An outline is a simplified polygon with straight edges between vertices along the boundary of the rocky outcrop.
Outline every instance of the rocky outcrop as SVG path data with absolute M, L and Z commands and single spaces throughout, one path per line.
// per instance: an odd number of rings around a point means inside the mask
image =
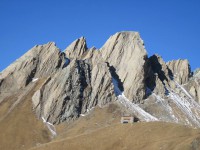
M 124 86 L 124 94 L 130 99 L 135 102 L 140 102 L 145 96 L 146 85 L 145 85 L 144 81 L 146 77 L 146 72 L 147 68 L 146 64 L 147 60 L 147 54 L 145 48 L 144 50 L 143 42 L 140 38 L 139 33 L 135 32 L 120 32 L 110 37 L 103 47 L 99 51 L 94 48 L 88 49 L 84 38 L 81 38 L 72 43 L 65 51 L 67 57 L 71 59 L 92 59 L 94 66 L 98 62 L 108 62 L 110 66 L 114 67 L 116 70 L 117 75 L 118 73 L 120 79 Z
M 185 87 L 197 102 L 200 103 L 200 70 L 199 68 L 195 70 L 193 76 L 189 81 L 189 82 L 185 84 Z
M 32 99 L 34 106 L 34 108 L 39 118 L 43 117 L 47 119 L 47 121 L 54 123 L 58 123 L 63 122 L 63 121 L 77 118 L 81 113 L 82 109 L 82 105 L 84 101 L 84 90 L 87 86 L 89 88 L 90 84 L 89 71 L 90 71 L 87 65 L 83 62 L 76 61 L 72 61 L 69 65 L 50 79 L 36 92 Z
M 22 92 L 30 85 L 37 85 L 37 91 L 33 91 L 32 104 L 33 102 L 33 109 L 38 118 L 42 118 L 54 124 L 58 124 L 67 121 L 73 120 L 84 114 L 88 113 L 93 107 L 97 106 L 101 107 L 113 101 L 123 99 L 121 105 L 125 105 L 126 108 L 132 112 L 138 112 L 133 115 L 146 117 L 155 118 L 162 121 L 175 122 L 197 126 L 200 126 L 200 121 L 197 119 L 200 118 L 200 106 L 194 100 L 199 102 L 200 96 L 199 71 L 195 72 L 191 79 L 190 65 L 187 60 L 179 60 L 166 63 L 163 61 L 162 57 L 156 54 L 148 58 L 143 42 L 137 32 L 119 32 L 109 38 L 102 48 L 98 50 L 94 47 L 88 49 L 85 38 L 81 37 L 75 41 L 62 52 L 55 46 L 55 43 L 50 43 L 34 47 L 23 56 L 11 65 L 0 74 L 0 105 L 4 98 L 14 93 L 17 95 L 19 88 Z M 7 92 L 7 96 L 1 96 Z
M 69 65 L 50 79 L 48 79 L 34 95 L 32 99 L 38 118 L 44 117 L 50 122 L 57 124 L 66 121 L 74 120 L 82 114 L 86 113 L 93 107 L 97 105 L 101 106 L 106 104 L 111 101 L 115 101 L 114 91 L 114 87 L 112 83 L 112 79 L 109 70 L 105 63 L 99 64 L 93 67 L 90 60 L 72 60 Z
M 200 68 L 199 68 L 194 71 L 194 75 L 193 76 L 197 78 L 200 78 Z
M 31 82 L 33 78 L 41 78 L 46 77 L 57 72 L 58 70 L 62 68 L 65 62 L 65 60 L 64 56 L 56 46 L 55 43 L 51 42 L 44 45 L 38 45 L 34 47 L 25 54 L 19 59 L 17 60 L 7 68 L 4 70 L 0 76 L 0 84 L 1 84 L 0 88 L 0 92 L 2 93 L 15 91 L 26 86 Z
M 178 59 L 180 60 L 175 60 L 168 62 L 167 63 L 168 68 L 170 69 L 171 73 L 172 74 L 174 79 L 180 84 L 184 84 L 188 82 L 190 77 L 191 77 L 191 71 L 190 66 L 188 60 L 184 60 Z
M 170 73 L 168 67 L 164 61 L 163 61 L 162 57 L 156 54 L 157 55 L 154 55 L 149 58 L 150 62 L 153 72 L 157 74 L 159 78 L 162 82 L 166 81 L 166 82 L 170 79 L 169 77 Z
M 166 92 L 167 92 L 166 87 L 169 83 L 170 81 L 169 70 L 166 64 L 163 60 L 162 57 L 156 54 L 156 55 L 151 56 L 149 59 L 149 66 L 147 67 L 152 68 L 149 70 L 152 70 L 148 73 L 148 77 L 146 81 L 147 87 L 152 91 L 157 94 L 163 96 L 161 97 L 165 96 Z
M 130 100 L 135 102 L 139 102 L 144 98 L 146 89 L 144 81 L 146 77 L 146 67 L 147 53 L 143 46 L 144 44 L 139 35 L 139 33 L 135 32 L 122 32 L 118 33 L 114 34 L 116 35 L 111 36 L 100 50 L 102 57 L 103 58 L 105 62 L 107 62 L 116 69 L 116 73 L 118 74 L 120 79 L 123 84 L 124 88 L 124 93 Z
M 67 47 L 65 51 L 66 57 L 70 59 L 81 59 L 81 58 L 85 52 L 86 52 L 88 48 L 87 49 L 86 39 L 83 37 L 80 38 L 76 40 Z
M 161 56 L 157 55 L 154 55 L 149 58 L 149 67 L 151 68 L 152 72 L 149 73 L 146 81 L 148 88 L 149 88 L 157 94 L 163 97 L 168 93 L 167 89 L 171 88 L 169 89 L 177 90 L 176 87 L 177 85 L 175 84 L 184 84 L 188 82 L 191 75 L 190 66 L 187 60 L 182 60 L 172 61 L 165 63 Z M 178 92 L 179 94 L 179 91 L 175 91 Z
M 190 79 L 189 82 L 188 82 L 184 85 L 185 87 L 196 101 L 200 103 L 200 79 L 198 75 L 196 73 L 193 77 L 193 78 Z

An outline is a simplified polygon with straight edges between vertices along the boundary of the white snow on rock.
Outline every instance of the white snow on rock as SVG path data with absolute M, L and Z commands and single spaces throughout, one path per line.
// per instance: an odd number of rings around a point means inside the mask
M 187 92 L 182 86 L 179 86 L 182 90 L 188 97 L 187 98 L 183 97 L 182 97 L 178 94 L 173 91 L 174 90 L 168 89 L 169 91 L 169 99 L 170 97 L 179 109 L 183 113 L 185 118 L 187 119 L 185 120 L 187 125 L 194 125 L 200 127 L 200 106 Z
M 88 115 L 95 107 L 91 107 L 93 108 L 89 108 L 85 111 L 87 112 L 83 114 L 80 114 L 80 116 L 84 116 L 83 117 Z
M 127 99 L 123 92 L 119 89 L 117 80 L 116 79 L 112 77 L 112 82 L 114 86 L 114 90 L 115 94 L 117 97 L 120 103 L 124 106 L 131 112 L 133 113 L 142 121 L 150 122 L 151 121 L 158 121 L 158 119 L 145 111 L 136 104 L 132 103 L 129 99 Z
M 56 129 L 53 124 L 50 123 L 45 120 L 44 117 L 41 117 L 43 121 L 43 122 L 47 127 L 51 133 L 53 137 L 57 136 Z
M 34 78 L 33 77 L 32 82 L 34 82 L 38 81 L 38 78 Z
M 124 106 L 131 112 L 135 114 L 141 121 L 148 121 L 146 122 L 153 121 L 162 121 L 178 123 L 183 123 L 186 125 L 194 126 L 196 127 L 200 127 L 200 106 L 192 97 L 187 91 L 184 87 L 174 80 L 172 79 L 175 83 L 176 84 L 176 88 L 178 88 L 184 96 L 184 97 L 177 93 L 172 89 L 165 87 L 168 91 L 168 98 L 170 99 L 164 99 L 154 93 L 149 89 L 147 87 L 147 92 L 149 95 L 153 95 L 156 99 L 156 103 L 157 103 L 167 112 L 168 112 L 171 118 L 170 120 L 165 118 L 159 119 L 153 116 L 139 107 L 139 105 L 133 103 L 128 99 L 126 97 L 123 92 L 119 89 L 117 80 L 114 78 L 112 78 L 112 83 L 113 81 L 115 95 L 116 95 L 120 103 Z M 173 105 L 177 107 L 174 109 Z M 170 105 L 168 101 L 168 100 L 170 100 Z
M 122 95 L 119 95 L 118 98 L 122 105 L 123 105 L 130 111 L 136 115 L 137 115 L 138 118 L 142 121 L 150 122 L 151 121 L 158 121 L 158 119 L 145 111 L 136 104 L 133 103 L 125 97 L 125 96 L 122 92 Z
M 172 88 L 164 86 L 167 89 L 168 93 L 168 98 L 165 99 L 151 91 L 149 90 L 151 89 L 147 89 L 147 93 L 150 95 L 154 96 L 156 99 L 155 103 L 157 103 L 159 107 L 161 107 L 164 111 L 169 113 L 169 116 L 165 118 L 164 116 L 159 117 L 160 122 L 161 121 L 178 123 L 187 125 L 195 127 L 200 127 L 200 106 L 192 97 L 182 85 L 181 85 L 173 79 L 172 80 L 176 85 L 176 89 L 171 89 Z M 177 90 L 175 90 L 178 89 L 178 93 Z
M 88 108 L 87 110 L 87 114 L 88 113 L 94 109 L 94 107 L 90 108 Z
M 187 95 L 190 99 L 192 99 L 191 95 L 181 86 L 178 82 L 174 81 L 177 86 Z
M 180 96 L 173 92 L 170 92 L 169 96 L 173 101 L 182 113 L 184 113 L 184 117 L 186 117 L 186 122 L 189 126 L 190 124 L 188 120 L 188 119 L 192 120 L 196 120 L 193 115 L 192 110 L 190 108 L 190 104 L 186 101 L 184 101 L 186 100 L 180 97 Z
M 151 95 L 155 96 L 156 100 L 156 103 L 160 103 L 161 104 L 163 109 L 165 109 L 166 112 L 170 112 L 169 113 L 172 118 L 174 123 L 175 122 L 178 123 L 179 121 L 174 112 L 174 111 L 167 101 L 168 100 L 166 100 L 162 98 L 158 95 L 157 95 L 154 93 Z

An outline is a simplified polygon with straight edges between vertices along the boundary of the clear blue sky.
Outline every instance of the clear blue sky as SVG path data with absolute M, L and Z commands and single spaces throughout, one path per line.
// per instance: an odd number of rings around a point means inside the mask
M 81 36 L 85 36 L 89 46 L 93 46 L 100 48 L 111 35 L 119 31 L 130 30 L 139 32 L 145 43 L 149 56 L 155 53 L 159 54 L 167 61 L 180 58 L 184 59 L 187 58 L 190 62 L 192 69 L 200 67 L 200 0 L 0 0 L 0 7 L 0 71 L 1 71 L 35 45 L 38 44 L 44 44 L 50 41 L 55 41 L 60 49 L 64 49 L 73 41 Z

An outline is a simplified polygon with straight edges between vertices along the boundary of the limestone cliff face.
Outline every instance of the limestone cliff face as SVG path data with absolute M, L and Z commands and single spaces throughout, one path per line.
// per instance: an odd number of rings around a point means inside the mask
M 14 91 L 18 89 L 22 88 L 28 85 L 32 80 L 34 78 L 40 77 L 40 78 L 48 76 L 55 73 L 60 69 L 61 69 L 64 64 L 64 56 L 56 46 L 55 43 L 51 42 L 53 43 L 48 43 L 44 45 L 38 45 L 34 47 L 30 50 L 27 53 L 17 60 L 2 72 L 0 76 L 0 83 L 1 81 L 0 91 L 1 93 Z
M 198 68 L 194 71 L 194 75 L 193 76 L 197 78 L 200 78 L 200 68 Z
M 175 89 L 176 87 L 176 83 L 173 82 L 175 81 L 179 84 L 184 84 L 188 83 L 191 76 L 191 72 L 190 67 L 188 60 L 176 60 L 165 63 L 161 56 L 160 56 L 156 54 L 156 55 L 151 56 L 149 59 L 149 67 L 150 67 L 152 71 L 150 72 L 148 77 L 146 81 L 148 88 L 149 88 L 155 92 L 157 94 L 162 95 L 160 96 L 165 96 L 168 91 L 167 92 L 167 88 L 170 88 Z
M 34 106 L 33 106 L 36 111 L 38 117 L 44 117 L 49 121 L 55 123 L 60 123 L 64 121 L 69 121 L 78 118 L 82 114 L 86 113 L 96 105 L 102 106 L 110 102 L 115 100 L 114 92 L 114 88 L 112 84 L 111 75 L 108 68 L 105 63 L 99 64 L 93 67 L 92 66 L 90 60 L 72 60 L 68 66 L 61 71 L 54 75 L 53 77 L 48 79 L 34 95 L 32 99 Z
M 200 113 L 200 105 L 196 102 L 199 102 L 199 80 L 195 74 L 192 78 L 191 75 L 190 68 L 187 60 L 181 60 L 173 61 L 166 63 L 163 60 L 161 56 L 157 55 L 152 55 L 149 59 L 148 67 L 151 68 L 146 80 L 147 88 L 147 97 L 142 105 L 140 105 L 143 109 L 148 110 L 149 113 L 160 120 L 170 122 L 179 123 L 196 127 L 200 127 L 200 119 L 199 121 Z
M 87 49 L 86 39 L 83 37 L 80 38 L 76 40 L 67 47 L 65 51 L 66 57 L 68 57 L 70 59 L 74 59 L 74 58 L 78 59 L 82 59 L 81 58 L 85 52 L 86 52 L 88 48 Z
M 200 71 L 198 68 L 197 71 L 196 69 L 192 78 L 190 78 L 190 79 L 185 85 L 186 88 L 189 92 L 195 99 L 197 101 L 200 103 Z
M 188 82 L 191 75 L 191 71 L 190 66 L 188 60 L 182 60 L 178 59 L 180 60 L 175 60 L 168 62 L 167 61 L 167 65 L 171 72 L 172 75 L 173 73 L 173 78 L 177 80 L 178 83 L 183 84 L 184 84 Z
M 149 59 L 149 67 L 151 68 L 151 72 L 148 75 L 147 82 L 146 80 L 148 88 L 152 89 L 150 90 L 155 90 L 155 92 L 161 94 L 162 96 L 165 92 L 165 88 L 164 86 L 166 82 L 167 84 L 170 79 L 169 74 L 169 70 L 167 66 L 163 60 L 162 57 L 156 54 L 156 55 L 151 56 Z
M 116 73 L 118 74 L 120 79 L 124 86 L 124 94 L 131 100 L 135 102 L 139 102 L 143 99 L 145 95 L 145 91 L 146 87 L 144 82 L 146 77 L 146 71 L 147 53 L 143 45 L 144 45 L 139 35 L 139 33 L 135 32 L 119 32 L 121 33 L 117 33 L 109 38 L 105 44 L 100 50 L 101 53 L 104 60 L 104 61 L 109 62 L 110 66 L 112 66 L 116 69 Z
M 55 124 L 73 120 L 77 118 L 82 114 L 87 114 L 93 107 L 97 106 L 101 107 L 111 102 L 117 101 L 121 100 L 122 104 L 126 102 L 127 111 L 133 108 L 135 109 L 130 111 L 138 113 L 146 119 L 146 117 L 151 119 L 172 122 L 180 122 L 184 124 L 191 123 L 189 125 L 200 126 L 200 122 L 198 119 L 198 114 L 200 117 L 200 108 L 194 100 L 200 103 L 200 78 L 199 71 L 196 71 L 193 76 L 190 70 L 189 62 L 186 60 L 176 60 L 165 63 L 160 55 L 154 55 L 148 58 L 147 53 L 144 47 L 144 43 L 137 32 L 118 32 L 109 38 L 102 48 L 98 49 L 94 48 L 88 48 L 84 36 L 72 42 L 63 53 L 56 47 L 55 43 L 48 43 L 44 45 L 35 46 L 20 58 L 3 71 L 0 75 L 0 104 L 10 96 L 18 93 L 19 90 L 24 91 L 28 90 L 31 86 L 39 81 L 39 88 L 34 93 L 32 98 L 33 110 L 38 118 L 44 117 L 48 121 Z M 194 111 L 197 117 L 191 115 Z M 19 102 L 18 97 L 15 102 Z

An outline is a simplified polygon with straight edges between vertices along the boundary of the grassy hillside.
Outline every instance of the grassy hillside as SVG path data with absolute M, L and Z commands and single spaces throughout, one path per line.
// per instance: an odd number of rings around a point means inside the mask
M 194 129 L 184 126 L 175 124 L 160 122 L 154 122 L 146 123 L 142 122 L 131 124 L 119 124 L 120 116 L 120 109 L 115 104 L 111 104 L 111 105 L 105 108 L 97 108 L 87 116 L 81 118 L 73 123 L 69 124 L 63 124 L 57 127 L 58 131 L 60 132 L 58 137 L 51 142 L 34 148 L 32 150 L 61 150 L 65 149 L 76 150 L 125 150 L 161 150 L 198 150 L 200 146 L 200 129 Z
M 16 94 L 8 98 L 0 104 L 0 150 L 28 150 L 26 149 L 35 150 L 65 150 L 63 149 L 73 150 L 138 150 L 200 150 L 200 129 L 194 129 L 184 126 L 175 124 L 160 122 L 154 122 L 146 123 L 142 122 L 131 124 L 120 124 L 120 117 L 122 112 L 124 112 L 123 108 L 119 107 L 117 103 L 111 104 L 103 108 L 97 107 L 84 116 L 73 122 L 69 123 L 64 123 L 56 126 L 58 134 L 58 136 L 52 140 L 48 130 L 41 120 L 37 120 L 32 109 L 31 98 L 34 92 L 39 88 L 43 81 L 41 80 L 36 84 L 32 84 L 26 91 L 22 90 Z
M 48 142 L 51 140 L 49 132 L 44 125 L 41 120 L 36 119 L 36 117 L 33 112 L 32 109 L 31 98 L 33 94 L 38 88 L 42 82 L 42 80 L 35 85 L 33 84 L 29 87 L 28 88 L 28 92 L 23 90 L 21 90 L 16 94 L 10 97 L 3 101 L 0 105 L 0 150 L 26 150 L 31 147 L 44 143 Z M 25 95 L 23 94 L 26 93 Z
M 130 124 L 123 124 L 125 125 L 120 124 L 112 125 L 108 127 L 102 128 L 90 133 L 78 135 L 78 136 L 64 138 L 59 140 L 53 141 L 49 143 L 33 149 L 35 150 L 61 150 L 65 149 L 76 150 L 112 150 L 110 149 L 117 150 L 147 150 L 161 150 L 159 149 L 166 150 L 192 150 L 200 146 L 199 143 L 200 131 L 198 130 L 188 128 L 183 126 L 173 124 L 157 122 L 155 123 L 136 123 L 132 125 Z

